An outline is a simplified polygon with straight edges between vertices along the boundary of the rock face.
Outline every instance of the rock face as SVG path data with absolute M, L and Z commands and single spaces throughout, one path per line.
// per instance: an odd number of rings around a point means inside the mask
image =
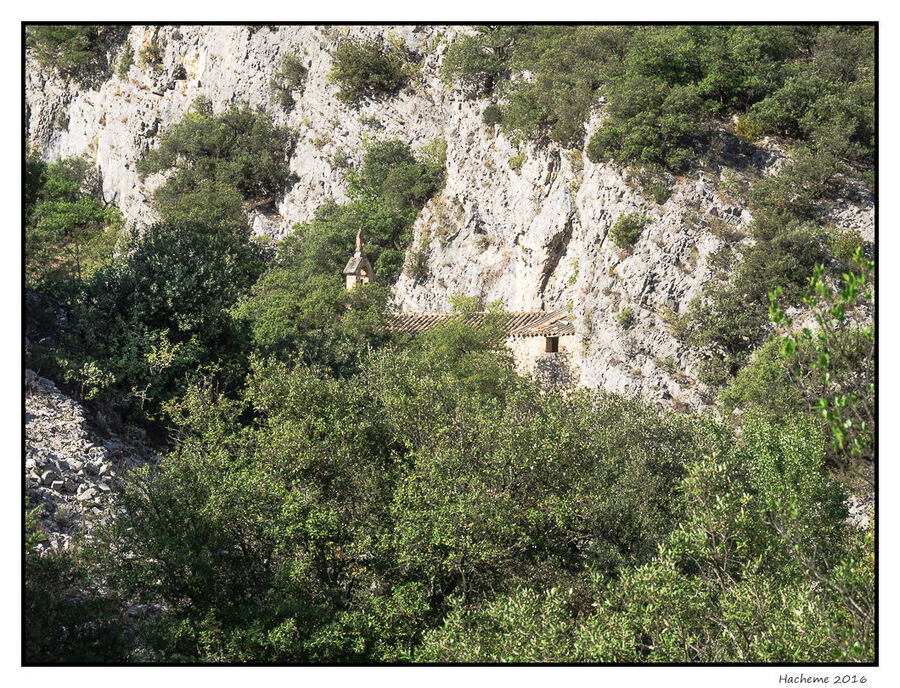
M 101 168 L 105 196 L 138 225 L 153 221 L 149 195 L 161 179 L 138 180 L 134 165 L 165 129 L 180 119 L 197 96 L 208 96 L 217 112 L 240 100 L 269 111 L 276 122 L 299 132 L 290 162 L 297 179 L 269 216 L 250 211 L 255 231 L 282 238 L 296 223 L 306 221 L 327 198 L 346 199 L 344 172 L 334 161 L 339 151 L 355 164 L 361 162 L 365 140 L 401 138 L 416 148 L 442 136 L 447 142 L 447 180 L 444 188 L 425 208 L 416 222 L 413 249 L 426 258 L 417 276 L 402 275 L 394 286 L 394 304 L 401 310 L 446 310 L 454 293 L 499 300 L 510 310 L 569 308 L 574 315 L 581 347 L 578 383 L 697 408 L 704 403 L 704 387 L 694 380 L 698 359 L 666 329 L 665 313 L 681 313 L 710 276 L 709 255 L 723 244 L 722 229 L 743 235 L 751 218 L 749 212 L 719 192 L 722 164 L 674 181 L 671 197 L 661 205 L 645 197 L 618 165 L 591 163 L 581 150 L 567 151 L 554 144 L 517 144 L 481 118 L 487 101 L 470 98 L 441 81 L 437 73 L 449 41 L 459 28 L 442 26 L 290 27 L 132 27 L 128 38 L 135 53 L 152 41 L 164 47 L 161 69 L 154 72 L 133 64 L 125 79 L 113 76 L 96 90 L 80 90 L 43 71 L 29 55 L 26 61 L 27 134 L 47 158 L 88 155 Z M 337 101 L 335 86 L 328 81 L 332 50 L 342 35 L 391 35 L 425 58 L 415 81 L 393 98 L 367 100 L 352 108 Z M 269 84 L 281 54 L 295 53 L 309 70 L 303 90 L 293 93 L 295 104 L 287 113 L 275 102 Z M 840 199 L 829 212 L 832 223 L 874 238 L 874 201 L 868 194 Z M 635 212 L 650 218 L 632 250 L 617 249 L 609 238 L 609 230 L 620 215 Z M 776 145 L 764 142 L 752 155 L 740 156 L 742 167 L 756 175 L 774 172 L 784 157 Z M 633 312 L 633 325 L 622 331 L 615 316 L 627 306 Z M 603 119 L 601 103 L 585 128 L 589 137 Z
M 25 473 L 26 491 L 32 508 L 39 507 L 38 518 L 48 539 L 39 546 L 45 550 L 57 550 L 69 548 L 73 536 L 80 533 L 89 537 L 95 525 L 109 518 L 109 496 L 118 481 L 132 468 L 156 459 L 155 454 L 139 441 L 118 436 L 98 437 L 90 432 L 82 407 L 64 394 L 50 381 L 26 369 L 26 412 Z

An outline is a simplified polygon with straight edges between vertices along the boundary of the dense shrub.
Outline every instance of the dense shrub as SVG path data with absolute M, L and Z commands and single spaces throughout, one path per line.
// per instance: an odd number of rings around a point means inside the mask
M 871 163 L 875 148 L 874 104 L 874 27 L 824 26 L 811 37 L 808 45 L 809 59 L 795 61 L 783 71 L 784 77 L 778 88 L 751 107 L 747 119 L 755 134 L 772 133 L 813 141 L 816 145 L 842 157 L 864 159 Z
M 523 152 L 517 155 L 510 158 L 508 162 L 510 169 L 517 173 L 518 173 L 524 163 L 526 159 L 526 154 Z
M 829 252 L 832 258 L 840 262 L 843 266 L 848 267 L 852 266 L 854 257 L 859 250 L 864 250 L 866 243 L 863 238 L 857 231 L 851 230 L 842 230 L 834 228 L 827 233 L 827 243 Z
M 498 330 L 449 326 L 402 348 L 372 353 L 360 376 L 342 380 L 317 380 L 306 367 L 281 364 L 256 367 L 246 391 L 234 402 L 195 388 L 173 409 L 183 442 L 159 471 L 134 474 L 121 503 L 125 512 L 108 535 L 136 554 L 110 571 L 116 589 L 166 602 L 149 639 L 155 658 L 170 660 L 380 661 L 406 659 L 452 595 L 477 603 L 521 585 L 552 585 L 589 566 L 608 571 L 626 563 L 648 561 L 680 512 L 669 484 L 680 477 L 693 437 L 686 423 L 635 403 L 604 396 L 547 397 L 513 373 Z
M 870 480 L 875 454 L 875 339 L 873 326 L 866 321 L 866 310 L 872 307 L 874 296 L 871 285 L 874 277 L 874 263 L 864 257 L 861 249 L 856 249 L 853 268 L 843 273 L 839 290 L 833 289 L 826 279 L 824 265 L 817 265 L 804 295 L 804 303 L 811 308 L 817 327 L 814 334 L 808 327 L 796 333 L 792 319 L 785 314 L 779 302 L 784 291 L 779 288 L 770 293 L 770 317 L 787 332 L 781 339 L 782 351 L 794 383 L 824 422 L 831 437 L 831 449 L 838 463 Z
M 627 248 L 633 245 L 639 237 L 642 230 L 651 219 L 638 213 L 627 213 L 619 216 L 609 231 L 609 235 L 613 242 L 620 248 Z
M 579 145 L 584 135 L 584 122 L 595 100 L 596 91 L 602 80 L 602 67 L 610 57 L 620 51 L 630 29 L 619 27 L 476 26 L 476 34 L 460 34 L 448 49 L 442 68 L 444 78 L 458 82 L 465 88 L 476 93 L 491 94 L 503 103 L 501 123 L 507 134 L 532 138 L 548 137 L 565 145 Z M 510 77 L 525 70 L 533 76 L 530 80 Z
M 809 422 L 776 426 L 752 420 L 744 425 L 745 443 L 738 447 L 719 444 L 710 456 L 693 461 L 682 487 L 688 516 L 663 547 L 654 563 L 629 571 L 600 593 L 604 602 L 580 629 L 574 645 L 583 649 L 582 660 L 653 662 L 713 662 L 717 661 L 806 662 L 825 655 L 836 661 L 858 661 L 873 655 L 873 606 L 866 600 L 872 589 L 872 562 L 866 541 L 839 526 L 844 510 L 841 490 L 824 473 L 820 436 Z M 848 560 L 857 568 L 846 586 L 841 582 Z M 798 607 L 805 611 L 801 616 L 790 612 Z
M 585 136 L 584 125 L 600 94 L 606 98 L 607 117 L 586 148 L 590 159 L 665 166 L 671 170 L 683 169 L 693 156 L 693 144 L 708 134 L 710 118 L 735 113 L 739 115 L 738 134 L 752 140 L 764 133 L 779 133 L 809 141 L 842 157 L 867 159 L 874 148 L 874 27 L 717 26 L 713 25 L 650 27 L 558 26 L 485 26 L 457 36 L 449 48 L 442 67 L 444 77 L 477 94 L 490 95 L 503 103 L 502 124 L 508 134 L 537 139 L 548 137 L 566 146 L 579 145 Z
M 514 26 L 476 27 L 476 34 L 461 33 L 452 43 L 447 51 L 442 66 L 442 76 L 448 80 L 457 80 L 465 87 L 479 94 L 489 94 L 510 72 L 508 63 L 518 38 L 526 33 L 528 27 Z
M 333 66 L 328 79 L 339 86 L 337 98 L 347 104 L 352 104 L 364 97 L 375 97 L 392 95 L 405 85 L 415 71 L 416 67 L 413 57 L 400 41 L 388 43 L 381 36 L 367 40 L 347 39 L 342 41 L 332 53 Z
M 483 113 L 482 118 L 484 123 L 490 126 L 500 123 L 502 119 L 502 110 L 498 105 L 492 104 L 486 107 Z
M 844 494 L 823 470 L 823 438 L 813 424 L 784 419 L 773 426 L 754 417 L 745 422 L 740 444 L 726 425 L 662 415 L 649 407 L 605 394 L 545 395 L 513 373 L 500 331 L 450 324 L 399 348 L 373 352 L 358 376 L 320 380 L 307 367 L 288 364 L 256 366 L 245 391 L 232 402 L 197 387 L 172 409 L 183 440 L 158 471 L 135 474 L 122 499 L 123 514 L 106 536 L 135 554 L 127 560 L 108 559 L 113 589 L 165 602 L 147 637 L 150 656 L 163 661 L 693 661 L 852 661 L 872 657 L 872 542 L 843 528 Z
M 823 260 L 825 253 L 823 237 L 816 227 L 818 211 L 817 199 L 832 193 L 838 175 L 846 168 L 839 160 L 829 155 L 802 151 L 778 173 L 757 183 L 750 193 L 750 205 L 755 217 L 749 229 L 755 243 L 744 251 L 742 259 L 723 280 L 713 280 L 706 285 L 702 296 L 691 305 L 687 341 L 697 347 L 705 348 L 713 354 L 705 369 L 705 382 L 718 386 L 726 383 L 749 359 L 749 353 L 765 339 L 768 324 L 768 292 L 780 287 L 786 303 L 798 304 L 815 265 Z
M 220 114 L 214 114 L 209 100 L 197 98 L 193 109 L 161 136 L 159 145 L 138 162 L 137 169 L 141 175 L 172 172 L 156 195 L 159 213 L 166 219 L 168 213 L 167 198 L 195 192 L 205 182 L 235 188 L 247 202 L 273 198 L 281 193 L 290 176 L 288 156 L 293 143 L 293 134 L 285 127 L 276 127 L 264 113 L 251 110 L 248 106 L 233 107 Z
M 779 420 L 789 417 L 808 404 L 801 390 L 791 383 L 789 367 L 781 353 L 781 343 L 776 339 L 772 338 L 754 352 L 752 359 L 718 395 L 718 402 L 723 413 L 727 418 L 736 409 L 744 410 L 750 408 L 761 409 Z M 801 354 L 804 359 L 808 358 L 809 352 L 805 351 Z
M 573 646 L 576 627 L 570 610 L 573 602 L 571 589 L 567 592 L 553 588 L 537 591 L 527 588 L 520 588 L 507 595 L 499 595 L 488 604 L 475 607 L 458 604 L 446 617 L 443 624 L 427 634 L 415 656 L 417 663 L 504 663 L 509 662 L 532 663 L 577 661 Z
M 270 88 L 275 99 L 284 110 L 290 110 L 294 104 L 293 92 L 303 89 L 307 73 L 307 69 L 295 54 L 288 52 L 280 57 L 276 70 L 270 82 Z
M 116 41 L 121 39 L 128 29 L 123 26 L 79 25 L 31 25 L 26 27 L 26 45 L 34 51 L 35 57 L 42 66 L 53 68 L 66 77 L 83 79 L 106 68 L 106 52 Z
M 140 237 L 134 236 L 127 250 L 85 283 L 73 305 L 72 317 L 62 331 L 63 350 L 57 356 L 64 378 L 81 385 L 82 393 L 89 398 L 117 397 L 153 415 L 161 403 L 184 389 L 190 376 L 206 365 L 219 368 L 222 383 L 234 382 L 242 364 L 243 336 L 228 314 L 229 307 L 251 286 L 262 269 L 257 247 L 249 240 L 249 230 L 235 233 L 200 225 L 177 226 L 164 224 L 151 227 Z
M 354 188 L 360 191 L 362 196 L 378 198 L 391 208 L 412 220 L 428 198 L 443 185 L 445 158 L 445 144 L 440 140 L 416 157 L 405 142 L 395 139 L 371 145 L 366 151 L 363 163 L 358 175 L 358 188 L 354 179 Z
M 744 425 L 746 442 L 739 446 L 728 442 L 729 433 L 707 424 L 702 445 L 707 455 L 692 459 L 680 488 L 686 516 L 649 563 L 624 569 L 614 578 L 595 577 L 585 594 L 577 587 L 520 588 L 499 594 L 484 606 L 458 599 L 440 627 L 426 634 L 415 657 L 418 661 L 629 662 L 806 662 L 825 657 L 845 663 L 873 658 L 874 607 L 871 602 L 873 578 L 872 536 L 848 532 L 838 524 L 845 510 L 840 489 L 823 472 L 820 438 L 809 423 L 769 425 L 753 418 Z
M 79 158 L 62 159 L 49 164 L 44 163 L 35 153 L 26 160 L 25 192 L 26 196 L 26 234 L 25 238 L 26 278 L 32 285 L 45 280 L 84 279 L 110 258 L 120 237 L 123 219 L 118 209 L 104 202 L 99 171 L 86 160 Z

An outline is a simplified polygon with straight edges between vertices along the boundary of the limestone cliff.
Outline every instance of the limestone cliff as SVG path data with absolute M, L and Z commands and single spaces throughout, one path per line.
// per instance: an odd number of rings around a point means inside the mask
M 718 190 L 721 173 L 727 167 L 760 175 L 773 172 L 784 154 L 774 142 L 763 142 L 752 155 L 741 155 L 723 124 L 722 148 L 702 170 L 673 181 L 672 195 L 662 206 L 645 197 L 619 165 L 590 163 L 582 151 L 566 151 L 553 144 L 517 144 L 481 119 L 486 101 L 469 98 L 439 79 L 438 72 L 448 41 L 459 28 L 415 26 L 320 27 L 304 26 L 250 28 L 238 25 L 209 27 L 131 27 L 128 41 L 135 52 L 152 42 L 164 47 L 161 69 L 150 70 L 133 63 L 125 79 L 114 75 L 94 90 L 81 89 L 41 69 L 30 56 L 26 61 L 27 132 L 44 157 L 88 156 L 101 168 L 105 196 L 138 225 L 153 221 L 148 197 L 160 179 L 138 180 L 134 163 L 156 143 L 161 132 L 180 119 L 198 95 L 209 97 L 216 112 L 241 100 L 262 108 L 300 133 L 290 161 L 297 180 L 267 216 L 251 210 L 254 230 L 279 238 L 310 216 L 327 197 L 345 198 L 344 170 L 333 161 L 339 149 L 357 164 L 362 158 L 364 140 L 400 137 L 418 148 L 441 136 L 447 142 L 447 182 L 419 216 L 412 250 L 425 257 L 425 267 L 415 278 L 403 274 L 394 287 L 394 303 L 402 310 L 444 310 L 451 295 L 464 294 L 502 301 L 509 310 L 569 308 L 576 317 L 582 384 L 698 407 L 704 402 L 704 387 L 695 381 L 696 357 L 666 327 L 664 313 L 682 312 L 710 275 L 708 256 L 723 243 L 722 230 L 743 234 L 751 215 Z M 344 31 L 356 37 L 390 33 L 425 60 L 414 81 L 394 98 L 366 100 L 355 108 L 340 103 L 328 78 L 331 51 Z M 269 85 L 280 54 L 295 53 L 309 70 L 303 90 L 294 93 L 295 105 L 287 112 L 274 102 Z M 853 200 L 839 199 L 830 211 L 834 223 L 873 239 L 874 203 L 866 194 Z M 638 212 L 651 218 L 632 251 L 619 250 L 608 238 L 608 231 L 620 214 Z M 633 309 L 634 326 L 622 331 L 615 316 L 626 307 Z M 601 102 L 587 125 L 588 137 L 604 118 Z M 509 164 L 524 152 L 522 165 Z

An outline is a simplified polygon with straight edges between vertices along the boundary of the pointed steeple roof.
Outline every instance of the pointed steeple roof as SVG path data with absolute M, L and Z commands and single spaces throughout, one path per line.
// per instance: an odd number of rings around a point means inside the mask
M 359 229 L 356 236 L 356 251 L 353 257 L 351 257 L 343 271 L 343 276 L 348 274 L 357 275 L 364 270 L 369 278 L 373 277 L 374 272 L 368 260 L 362 253 L 362 248 L 361 229 Z

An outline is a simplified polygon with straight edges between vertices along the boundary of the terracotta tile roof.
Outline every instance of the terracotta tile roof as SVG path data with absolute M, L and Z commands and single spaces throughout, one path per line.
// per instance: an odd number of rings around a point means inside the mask
M 501 314 L 503 327 L 512 337 L 543 336 L 557 336 L 574 334 L 574 319 L 564 310 L 540 311 L 511 312 Z M 458 319 L 475 327 L 481 325 L 491 314 L 482 312 L 464 314 L 443 312 L 395 313 L 389 321 L 388 328 L 393 331 L 409 333 L 414 335 L 433 328 L 452 319 Z

